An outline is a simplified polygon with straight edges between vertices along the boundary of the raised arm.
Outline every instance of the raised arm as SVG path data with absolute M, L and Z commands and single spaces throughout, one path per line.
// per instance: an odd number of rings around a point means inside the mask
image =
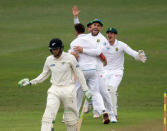
M 80 22 L 78 16 L 80 12 L 80 11 L 77 6 L 75 6 L 72 8 L 72 12 L 74 17 L 74 24 L 79 24 Z

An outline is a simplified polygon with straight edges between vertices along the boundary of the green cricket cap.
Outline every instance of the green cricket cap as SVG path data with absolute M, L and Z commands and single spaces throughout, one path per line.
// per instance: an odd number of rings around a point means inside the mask
M 102 20 L 98 19 L 94 19 L 93 21 L 92 19 L 92 24 L 95 23 L 99 23 L 103 28 L 103 25 Z
M 87 27 L 88 27 L 93 24 L 91 20 L 89 23 L 88 21 Z
M 115 28 L 111 27 L 113 28 L 109 27 L 106 31 L 106 33 L 112 32 L 110 33 L 118 34 L 118 32 Z

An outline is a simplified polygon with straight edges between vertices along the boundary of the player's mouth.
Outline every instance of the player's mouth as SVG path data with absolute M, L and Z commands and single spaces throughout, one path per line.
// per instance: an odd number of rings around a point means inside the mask
M 112 36 L 110 36 L 109 35 L 108 40 L 111 40 L 112 38 Z
M 99 32 L 99 30 L 95 28 L 95 29 L 92 30 L 93 35 L 94 34 L 98 34 Z

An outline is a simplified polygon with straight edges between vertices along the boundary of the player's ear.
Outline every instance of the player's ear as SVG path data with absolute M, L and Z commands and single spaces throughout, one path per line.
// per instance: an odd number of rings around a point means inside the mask
M 101 25 L 99 29 L 101 30 L 99 31 L 101 31 L 103 27 Z

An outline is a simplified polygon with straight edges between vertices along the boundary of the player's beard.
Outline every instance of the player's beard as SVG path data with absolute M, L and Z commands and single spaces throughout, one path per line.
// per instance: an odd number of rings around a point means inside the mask
M 108 36 L 107 38 L 109 42 L 112 42 L 112 36 Z
M 93 36 L 97 36 L 99 32 L 100 31 L 96 28 L 92 29 L 92 32 L 91 32 Z

